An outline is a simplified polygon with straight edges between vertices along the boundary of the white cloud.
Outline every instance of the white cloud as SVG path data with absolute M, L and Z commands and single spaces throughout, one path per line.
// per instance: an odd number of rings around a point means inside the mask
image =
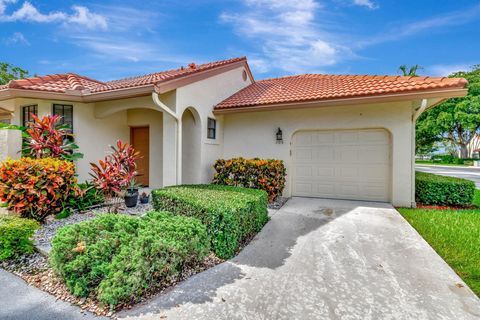
M 92 12 L 86 7 L 77 5 L 72 7 L 73 12 L 69 14 L 65 12 L 60 11 L 45 13 L 41 13 L 37 8 L 27 1 L 24 2 L 21 7 L 6 15 L 7 4 L 12 4 L 16 3 L 16 0 L 0 0 L 0 22 L 15 22 L 17 21 L 43 23 L 57 23 L 59 22 L 67 24 L 74 24 L 91 29 L 99 29 L 106 30 L 108 25 L 107 20 L 104 16 Z
M 426 72 L 424 73 L 434 76 L 447 76 L 453 73 L 461 71 L 470 71 L 471 69 L 472 64 L 468 64 L 462 63 L 464 64 L 443 64 L 433 65 L 425 68 Z
M 357 44 L 358 47 L 363 47 L 391 41 L 395 41 L 431 30 L 453 26 L 466 24 L 480 16 L 480 3 L 470 8 L 451 12 L 445 14 L 427 18 L 426 19 L 408 23 L 403 23 L 398 27 L 386 30 L 385 32 L 377 35 L 365 40 L 359 41 Z
M 124 37 L 113 36 L 109 35 L 101 36 L 78 35 L 72 37 L 74 43 L 93 52 L 97 57 L 106 58 L 110 60 L 116 60 L 134 62 L 146 61 L 155 62 L 163 61 L 166 62 L 173 62 L 181 64 L 191 60 L 182 55 L 161 53 L 157 48 L 152 46 L 147 42 L 137 41 L 133 39 L 129 39 L 126 41 Z
M 220 17 L 222 21 L 233 25 L 235 32 L 253 41 L 259 47 L 260 53 L 256 56 L 252 66 L 256 71 L 264 73 L 274 69 L 286 71 L 291 73 L 319 71 L 323 67 L 335 65 L 343 57 L 351 55 L 350 50 L 333 39 L 336 37 L 325 30 L 315 23 L 316 16 L 321 7 L 319 3 L 313 0 L 284 1 L 278 0 L 244 0 L 246 11 L 239 13 L 223 13 Z
M 378 6 L 374 1 L 368 0 L 353 0 L 353 4 L 360 6 L 362 6 L 366 7 L 370 9 L 377 9 L 378 7 Z
M 68 19 L 68 21 L 74 23 L 85 26 L 88 28 L 93 29 L 99 28 L 105 30 L 106 30 L 108 25 L 105 17 L 101 15 L 91 12 L 88 8 L 81 6 L 76 5 L 71 8 L 75 11 Z
M 29 42 L 24 35 L 20 32 L 14 32 L 11 36 L 5 39 L 4 42 L 7 45 L 16 45 L 16 44 L 20 45 L 24 45 L 29 46 L 30 44 Z

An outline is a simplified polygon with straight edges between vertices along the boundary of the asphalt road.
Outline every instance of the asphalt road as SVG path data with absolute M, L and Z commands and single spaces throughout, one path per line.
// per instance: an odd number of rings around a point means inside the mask
M 477 188 L 480 188 L 480 167 L 474 167 L 470 168 L 466 167 L 458 167 L 436 166 L 432 166 L 416 165 L 416 171 L 427 172 L 432 173 L 440 175 L 456 177 L 471 180 L 475 183 Z

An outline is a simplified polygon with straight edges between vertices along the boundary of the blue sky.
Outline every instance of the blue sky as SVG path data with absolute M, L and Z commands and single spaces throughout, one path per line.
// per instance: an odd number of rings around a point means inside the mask
M 480 1 L 446 0 L 240 0 L 190 0 L 126 1 L 116 0 L 92 1 L 0 0 L 0 60 L 19 66 L 39 75 L 54 73 L 74 72 L 102 80 L 108 80 L 175 68 L 193 62 L 199 63 L 246 55 L 257 79 L 301 73 L 372 74 L 397 74 L 398 66 L 418 64 L 425 68 L 419 73 L 427 75 L 446 75 L 453 71 L 466 70 L 473 64 L 480 64 Z

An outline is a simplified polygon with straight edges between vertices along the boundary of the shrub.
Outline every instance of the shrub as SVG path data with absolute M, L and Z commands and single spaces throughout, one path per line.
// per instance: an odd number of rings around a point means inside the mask
M 203 260 L 210 250 L 210 240 L 205 226 L 197 219 L 172 215 L 168 213 L 150 212 L 144 220 L 144 224 L 138 231 L 137 235 L 131 244 L 121 247 L 119 252 L 113 259 L 111 265 L 112 271 L 106 279 L 100 283 L 98 297 L 100 301 L 110 304 L 115 304 L 119 301 L 126 301 L 142 294 L 146 288 L 154 287 L 159 280 L 169 282 L 181 273 L 185 266 L 192 266 Z
M 416 202 L 427 205 L 458 205 L 462 206 L 471 204 L 474 198 L 475 186 L 474 182 L 464 179 L 451 177 L 441 176 L 429 173 L 416 172 L 415 179 L 415 194 Z
M 140 158 L 139 152 L 135 151 L 133 147 L 127 143 L 124 143 L 120 140 L 118 140 L 116 146 L 111 146 L 113 152 L 109 155 L 106 156 L 104 160 L 100 160 L 98 165 L 94 163 L 90 163 L 91 167 L 93 173 L 90 174 L 93 178 L 92 184 L 106 197 L 113 197 L 118 194 L 123 190 L 127 188 L 137 173 L 136 170 L 136 160 Z
M 28 126 L 25 131 L 27 136 L 24 142 L 24 147 L 22 151 L 24 155 L 36 158 L 60 158 L 68 160 L 75 160 L 83 157 L 82 153 L 77 153 L 78 146 L 73 141 L 70 125 L 60 123 L 61 116 L 57 115 L 49 115 L 45 116 L 41 119 L 34 114 L 31 114 L 33 121 L 28 123 Z
M 99 204 L 103 203 L 105 200 L 104 196 L 102 195 L 100 191 L 96 189 L 93 185 L 88 182 L 79 184 L 78 185 L 79 192 L 72 193 L 69 199 L 68 205 L 72 208 L 80 211 L 84 211 L 93 206 Z
M 285 186 L 286 169 L 282 160 L 264 159 L 253 159 L 236 158 L 228 160 L 220 159 L 216 161 L 214 165 L 215 173 L 213 181 L 214 184 L 235 186 L 265 190 L 268 194 L 268 198 L 270 202 L 274 201 L 277 197 L 281 195 Z
M 23 253 L 29 253 L 33 252 L 33 244 L 30 238 L 32 237 L 35 231 L 39 226 L 38 222 L 30 219 L 24 219 L 19 217 L 7 215 L 0 215 L 0 261 L 11 258 Z
M 231 258 L 242 242 L 260 230 L 268 220 L 267 207 L 267 196 L 266 191 L 227 186 L 209 185 L 192 185 L 190 186 L 177 186 L 154 190 L 152 194 L 153 205 L 156 210 L 164 210 L 177 214 L 195 217 L 201 220 L 206 226 L 212 241 L 211 248 L 220 258 Z
M 76 190 L 75 166 L 72 162 L 58 159 L 48 158 L 38 159 L 22 158 L 19 160 L 6 160 L 0 167 L 0 199 L 7 204 L 8 209 L 20 214 L 24 217 L 30 217 L 40 221 L 50 214 L 55 214 L 61 212 L 70 195 Z
M 168 213 L 153 212 L 142 218 L 120 215 L 105 214 L 95 219 L 67 226 L 59 230 L 53 241 L 49 261 L 52 267 L 65 281 L 68 288 L 74 295 L 85 297 L 91 293 L 95 294 L 100 302 L 112 305 L 137 299 L 150 287 L 179 275 L 185 266 L 201 261 L 209 251 L 209 240 L 205 227 L 197 219 L 175 216 Z

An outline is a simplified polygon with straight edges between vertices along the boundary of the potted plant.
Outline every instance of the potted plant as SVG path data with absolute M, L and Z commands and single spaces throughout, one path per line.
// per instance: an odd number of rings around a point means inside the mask
M 136 206 L 138 202 L 139 192 L 139 185 L 137 185 L 135 179 L 132 179 L 129 186 L 127 187 L 124 198 L 126 207 L 131 208 Z
M 140 196 L 140 203 L 143 204 L 148 204 L 149 200 L 149 196 L 146 192 L 142 192 L 142 194 Z

